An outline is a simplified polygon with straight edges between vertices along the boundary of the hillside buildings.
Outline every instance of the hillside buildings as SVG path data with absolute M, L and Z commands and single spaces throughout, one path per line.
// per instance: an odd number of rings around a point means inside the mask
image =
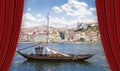
M 92 28 L 95 26 L 99 26 L 95 23 L 92 23 L 83 25 L 82 23 L 78 24 L 80 23 L 77 23 L 77 27 L 75 28 L 61 28 L 49 27 L 49 33 L 48 31 L 49 35 L 49 42 L 54 43 L 63 41 L 66 42 L 70 41 L 73 42 L 78 42 L 82 41 L 79 39 L 83 38 L 85 42 L 86 40 L 86 42 L 89 41 L 99 41 L 100 37 L 99 39 L 99 33 L 98 29 L 94 30 L 96 28 Z M 22 28 L 20 32 L 19 41 L 20 42 L 40 42 L 45 43 L 46 41 L 46 37 L 47 33 L 46 28 L 48 28 L 44 25 L 45 26 L 40 26 L 28 28 Z M 80 29 L 80 31 L 75 32 L 76 29 Z M 82 27 L 82 31 L 81 29 Z

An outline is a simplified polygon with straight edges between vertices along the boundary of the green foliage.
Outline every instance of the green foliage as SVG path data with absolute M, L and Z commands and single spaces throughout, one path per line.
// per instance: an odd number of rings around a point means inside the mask
M 80 38 L 80 41 L 83 42 L 86 40 L 84 38 Z
M 86 29 L 84 28 L 74 30 L 74 32 L 80 32 L 78 31 L 82 32 L 86 32 L 91 31 L 97 32 L 99 30 L 98 25 L 93 26 L 89 25 Z
M 74 29 L 74 32 L 78 32 L 77 28 L 75 31 Z

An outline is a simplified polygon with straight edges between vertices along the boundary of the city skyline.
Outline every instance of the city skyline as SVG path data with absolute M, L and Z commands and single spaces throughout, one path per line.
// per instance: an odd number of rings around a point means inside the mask
M 95 3 L 94 5 L 94 0 L 89 1 L 85 0 L 25 0 L 24 12 L 23 15 L 22 28 L 33 27 L 37 26 L 41 26 L 46 25 L 47 14 L 49 11 L 50 15 L 50 22 L 50 26 L 60 28 L 65 28 L 67 24 L 68 26 L 68 28 L 73 28 L 77 27 L 77 22 L 89 23 L 90 22 L 97 22 L 96 14 Z

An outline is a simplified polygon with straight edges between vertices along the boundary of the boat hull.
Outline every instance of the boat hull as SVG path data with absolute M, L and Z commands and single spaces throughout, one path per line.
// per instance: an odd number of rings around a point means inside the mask
M 29 54 L 22 53 L 18 51 L 17 51 L 19 54 L 29 60 L 41 60 L 54 61 L 82 61 L 92 57 L 93 55 L 94 54 L 89 54 L 79 55 L 69 54 L 68 53 L 69 57 L 63 56 L 56 56 L 58 55 L 54 56 L 50 56 L 50 54 L 45 55 L 41 55 Z

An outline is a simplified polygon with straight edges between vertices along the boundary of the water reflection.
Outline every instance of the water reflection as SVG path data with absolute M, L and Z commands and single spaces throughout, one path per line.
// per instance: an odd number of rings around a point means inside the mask
M 54 62 L 44 61 L 39 61 L 31 60 L 27 60 L 23 62 L 24 65 L 29 66 L 34 66 L 34 70 L 37 71 L 80 71 L 81 69 L 80 68 L 76 69 L 75 67 L 81 67 L 90 66 L 93 64 L 87 61 L 80 61 L 74 62 L 66 61 L 68 62 L 64 61 L 60 62 L 54 61 L 56 62 L 52 61 Z

